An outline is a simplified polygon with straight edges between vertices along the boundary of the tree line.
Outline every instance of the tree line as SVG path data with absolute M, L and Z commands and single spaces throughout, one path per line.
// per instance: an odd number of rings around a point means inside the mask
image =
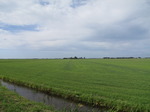
M 72 57 L 65 57 L 62 59 L 85 59 L 85 57 L 79 57 L 76 56 Z
M 141 59 L 141 57 L 103 57 L 103 59 Z

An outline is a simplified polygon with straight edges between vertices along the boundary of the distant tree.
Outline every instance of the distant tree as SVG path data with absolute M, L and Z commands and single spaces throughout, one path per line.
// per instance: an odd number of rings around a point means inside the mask
M 75 55 L 74 59 L 78 59 Z

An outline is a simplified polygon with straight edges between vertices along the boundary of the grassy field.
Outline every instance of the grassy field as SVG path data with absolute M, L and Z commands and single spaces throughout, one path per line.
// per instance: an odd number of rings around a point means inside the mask
M 29 60 L 25 59 L 17 59 L 15 60 L 0 60 L 0 78 L 16 83 L 37 89 L 42 91 L 49 92 L 52 94 L 58 95 L 63 97 L 97 106 L 106 107 L 113 110 L 118 111 L 122 111 L 145 112 L 150 112 L 150 59 L 93 59 L 71 60 L 54 60 L 42 59 L 38 60 L 30 59 Z
M 5 88 L 0 85 L 0 112 L 55 112 L 52 110 L 53 109 L 49 107 L 39 103 L 35 103 L 27 100 L 22 97 L 21 97 L 14 93 L 10 91 L 9 91 Z

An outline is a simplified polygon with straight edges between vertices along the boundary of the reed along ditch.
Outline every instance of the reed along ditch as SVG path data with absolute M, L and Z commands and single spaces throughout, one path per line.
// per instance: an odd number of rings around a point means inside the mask
M 25 98 L 32 101 L 44 103 L 44 104 L 49 105 L 55 108 L 56 110 L 61 111 L 74 112 L 74 111 L 77 112 L 106 112 L 106 110 L 93 107 L 91 107 L 89 106 L 76 103 L 62 98 L 50 95 L 47 94 L 39 91 L 37 91 L 33 89 L 21 86 L 8 82 L 1 80 L 0 81 L 1 85 L 12 91 L 16 92 L 16 93 Z

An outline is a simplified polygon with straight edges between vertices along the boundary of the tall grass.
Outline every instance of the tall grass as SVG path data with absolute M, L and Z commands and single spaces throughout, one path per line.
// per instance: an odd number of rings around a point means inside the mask
M 0 112 L 57 112 L 53 110 L 55 109 L 52 109 L 52 107 L 46 106 L 44 104 L 32 102 L 27 100 L 20 96 L 15 93 L 12 92 L 8 90 L 0 85 Z

